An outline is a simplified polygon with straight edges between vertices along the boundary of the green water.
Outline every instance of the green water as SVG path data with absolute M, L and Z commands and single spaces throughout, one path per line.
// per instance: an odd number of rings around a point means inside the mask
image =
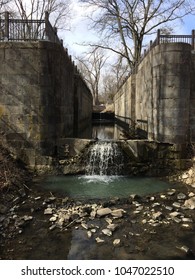
M 76 199 L 98 199 L 116 197 L 127 197 L 131 194 L 146 195 L 164 191 L 171 187 L 170 183 L 162 181 L 156 178 L 136 178 L 124 176 L 101 176 L 97 175 L 89 176 L 84 175 L 82 176 L 77 176 L 57 176 L 49 177 L 41 183 L 42 187 L 52 192 L 59 192 L 66 196 Z

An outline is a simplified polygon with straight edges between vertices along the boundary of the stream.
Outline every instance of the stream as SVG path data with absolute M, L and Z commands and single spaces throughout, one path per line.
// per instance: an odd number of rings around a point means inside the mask
M 195 249 L 195 240 L 194 229 L 195 215 L 194 210 L 184 206 L 189 197 L 195 196 L 194 190 L 182 185 L 169 183 L 155 178 L 138 178 L 121 175 L 123 169 L 124 159 L 122 154 L 113 140 L 108 140 L 105 131 L 109 131 L 109 138 L 111 134 L 111 128 L 107 129 L 100 128 L 101 134 L 96 129 L 96 135 L 99 140 L 90 147 L 89 155 L 87 162 L 85 175 L 65 176 L 50 176 L 46 178 L 36 180 L 32 186 L 20 190 L 20 194 L 12 199 L 10 211 L 3 215 L 0 222 L 0 229 L 4 241 L 0 243 L 1 259 L 48 260 L 64 260 L 117 259 L 194 259 Z

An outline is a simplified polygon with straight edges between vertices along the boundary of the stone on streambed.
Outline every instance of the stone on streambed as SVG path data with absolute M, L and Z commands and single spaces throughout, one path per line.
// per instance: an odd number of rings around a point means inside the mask
M 112 231 L 107 228 L 105 229 L 103 229 L 102 232 L 103 234 L 110 237 L 111 235 L 112 237 Z
M 193 209 L 191 210 L 195 209 L 195 197 L 191 197 L 191 198 L 185 201 L 184 206 L 188 208 L 189 209 Z
M 182 200 L 186 198 L 186 195 L 183 193 L 179 193 L 177 196 L 178 201 L 179 200 Z
M 107 215 L 111 213 L 113 211 L 109 208 L 101 208 L 97 210 L 97 215 L 100 217 L 102 217 Z
M 108 229 L 113 232 L 117 229 L 118 225 L 114 224 L 110 224 L 107 226 L 107 230 Z
M 97 243 L 103 243 L 106 242 L 102 239 L 98 237 L 95 239 Z
M 121 240 L 119 239 L 115 239 L 113 242 L 114 247 L 115 246 L 118 246 L 120 244 Z
M 122 215 L 127 212 L 122 209 L 116 209 L 111 211 L 111 215 L 116 218 L 120 218 L 124 216 Z
M 51 208 L 46 208 L 44 211 L 45 216 L 46 215 L 50 215 L 53 214 L 53 209 Z
M 165 218 L 165 217 L 162 212 L 159 211 L 157 212 L 152 215 L 153 217 L 153 219 L 157 220 L 161 220 Z

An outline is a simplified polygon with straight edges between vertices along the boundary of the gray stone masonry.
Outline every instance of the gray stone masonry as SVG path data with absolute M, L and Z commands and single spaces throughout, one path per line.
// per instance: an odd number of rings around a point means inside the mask
M 77 71 L 68 53 L 64 50 L 63 46 L 55 43 L 44 41 L 38 41 L 34 42 L 0 42 L 0 132 L 3 136 L 2 141 L 11 151 L 17 157 L 24 161 L 29 167 L 34 168 L 42 165 L 50 165 L 52 157 L 58 153 L 58 143 L 63 139 L 67 137 L 72 137 L 91 121 L 92 105 L 92 97 L 88 88 Z
M 115 106 L 115 114 L 120 117 L 131 125 L 130 119 L 134 122 L 134 126 L 142 131 L 144 131 L 148 139 L 164 143 L 181 144 L 187 144 L 195 141 L 195 86 L 194 82 L 195 66 L 195 56 L 189 44 L 181 43 L 170 43 L 168 44 L 161 44 L 153 48 L 140 64 L 137 71 L 137 74 L 130 76 L 126 82 L 120 89 L 115 96 L 114 100 Z

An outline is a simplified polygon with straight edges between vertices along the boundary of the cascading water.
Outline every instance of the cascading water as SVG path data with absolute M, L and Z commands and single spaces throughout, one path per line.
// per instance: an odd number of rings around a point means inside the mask
M 120 175 L 122 170 L 124 166 L 124 158 L 122 152 L 119 147 L 117 143 L 115 142 L 98 141 L 91 146 L 89 150 L 89 156 L 87 165 L 86 170 L 87 175 L 98 175 L 102 176 L 107 175 Z

